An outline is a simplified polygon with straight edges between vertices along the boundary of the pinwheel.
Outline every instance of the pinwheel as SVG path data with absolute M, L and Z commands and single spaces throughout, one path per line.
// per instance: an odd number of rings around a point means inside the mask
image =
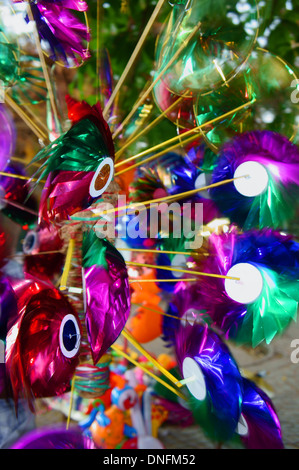
M 78 364 L 81 333 L 80 321 L 75 310 L 66 298 L 50 284 L 34 278 L 28 278 L 16 282 L 13 286 L 17 300 L 18 316 L 9 322 L 6 340 L 6 366 L 12 386 L 14 399 L 17 407 L 19 398 L 23 396 L 27 399 L 30 407 L 34 411 L 34 398 L 59 396 L 66 392 L 70 389 L 70 381 Z
M 192 325 L 188 321 L 185 325 L 181 325 L 176 335 L 175 344 L 176 355 L 181 376 L 185 381 L 190 394 L 189 399 L 190 408 L 193 414 L 194 420 L 198 423 L 209 438 L 222 443 L 232 438 L 241 414 L 242 398 L 243 394 L 242 385 L 242 378 L 237 365 L 229 350 L 218 335 L 210 329 L 207 324 L 201 324 L 197 322 Z
M 224 145 L 220 152 L 218 163 L 213 172 L 212 184 L 225 180 L 234 179 L 231 183 L 227 183 L 220 188 L 216 186 L 210 190 L 210 194 L 221 212 L 244 229 L 271 227 L 277 229 L 281 229 L 297 214 L 298 204 L 299 158 L 299 151 L 296 145 L 290 142 L 285 136 L 269 131 L 254 131 L 239 135 L 231 141 Z
M 242 412 L 236 431 L 242 444 L 248 449 L 283 449 L 284 447 L 280 422 L 272 402 L 266 394 L 250 380 L 243 378 L 243 389 Z
M 51 426 L 39 428 L 27 433 L 23 436 L 15 443 L 12 445 L 11 449 L 83 449 L 95 449 L 92 439 L 89 438 L 83 434 L 80 428 L 74 427 L 67 429 L 63 426 L 55 425 L 56 426 Z
M 80 65 L 80 61 L 83 62 L 91 56 L 88 50 L 88 43 L 90 39 L 90 32 L 87 24 L 84 24 L 76 17 L 75 12 L 80 12 L 84 13 L 88 10 L 88 6 L 86 2 L 82 0 L 68 0 L 64 1 L 58 0 L 39 0 L 36 2 L 30 1 L 31 13 L 36 25 L 40 40 L 47 45 L 46 52 L 53 61 L 60 61 L 64 66 Z M 31 15 L 26 15 L 25 18 L 28 23 L 31 18 Z M 13 0 L 17 3 L 22 0 Z
M 228 232 L 220 235 L 212 234 L 209 239 L 210 245 L 210 256 L 202 260 L 201 268 L 205 271 L 225 275 L 227 279 L 201 279 L 200 299 L 202 308 L 211 319 L 214 327 L 220 329 L 226 338 L 230 338 L 238 344 L 245 344 L 255 347 L 264 341 L 269 344 L 277 334 L 282 333 L 297 316 L 298 303 L 299 299 L 298 290 L 299 245 L 290 236 L 267 229 L 260 231 L 254 230 L 240 234 L 234 226 Z
M 82 268 L 83 286 L 85 302 L 85 320 L 87 335 L 91 350 L 94 363 L 95 365 L 103 355 L 119 336 L 125 325 L 130 312 L 130 291 L 127 270 L 125 262 L 120 253 L 107 241 L 103 239 L 99 239 L 93 231 L 84 233 L 82 245 Z
M 112 180 L 114 169 L 114 149 L 110 130 L 102 115 L 100 105 L 90 106 L 86 103 L 67 98 L 69 110 L 69 116 L 72 122 L 72 128 L 38 153 L 33 160 L 34 163 L 46 159 L 37 172 L 38 178 L 37 185 L 43 178 L 47 178 L 40 202 L 40 221 L 47 223 L 51 220 L 58 223 L 69 218 L 73 214 L 88 207 L 105 192 Z

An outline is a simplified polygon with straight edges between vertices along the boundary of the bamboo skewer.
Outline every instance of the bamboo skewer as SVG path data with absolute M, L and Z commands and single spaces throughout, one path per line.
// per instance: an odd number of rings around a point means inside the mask
M 172 392 L 181 398 L 181 399 L 186 400 L 186 397 L 175 388 L 170 385 L 159 377 L 157 376 L 140 363 L 134 360 L 131 356 L 127 354 L 115 345 L 112 345 L 111 348 L 112 349 L 117 353 L 122 356 L 137 367 L 144 371 L 145 373 L 167 388 Z
M 200 272 L 184 269 L 180 269 L 173 267 L 167 266 L 153 265 L 141 263 L 133 262 L 126 262 L 127 266 L 144 267 L 154 269 L 159 269 L 174 272 L 189 274 L 199 276 L 211 277 L 214 278 L 227 279 L 239 281 L 240 279 L 238 278 L 222 275 L 210 273 Z
M 137 154 L 133 156 L 119 162 L 115 164 L 115 168 L 117 168 L 128 163 L 133 160 L 143 157 L 156 151 L 167 145 L 178 143 L 178 145 L 182 145 L 180 141 L 182 139 L 182 135 L 179 135 L 160 143 Z M 199 133 L 203 129 L 208 126 L 233 114 L 253 104 L 256 100 L 254 99 L 226 113 L 213 119 L 184 133 L 183 136 L 185 138 L 195 133 Z M 173 147 L 166 149 L 168 151 L 174 148 Z M 192 136 L 194 140 L 197 136 Z M 145 161 L 141 162 L 145 164 Z
M 103 115 L 106 119 L 108 111 L 111 107 L 114 100 L 126 79 L 135 62 L 152 27 L 166 0 L 159 0 L 140 38 L 127 64 L 110 97 L 103 111 Z
M 139 210 L 145 210 L 147 205 L 154 204 L 161 202 L 168 202 L 177 200 L 191 196 L 199 192 L 233 182 L 238 179 L 247 177 L 247 175 L 225 180 L 206 186 L 196 189 L 174 195 L 167 196 L 138 203 L 126 205 L 107 210 L 95 215 L 90 218 L 86 218 L 86 221 L 94 220 L 94 219 L 99 217 L 110 213 L 114 213 L 125 210 L 130 209 L 134 211 Z
M 135 168 L 139 167 L 164 155 L 172 151 L 178 147 L 182 145 L 186 145 L 192 142 L 193 142 L 196 137 L 197 136 L 192 136 L 187 139 L 181 141 L 177 141 L 177 143 L 172 146 L 165 149 L 149 157 L 126 168 L 115 173 L 115 176 L 118 176 L 131 170 Z
M 122 143 L 121 149 L 116 152 L 115 155 L 115 161 L 119 160 L 119 158 L 126 148 L 127 148 L 131 145 L 143 135 L 147 133 L 157 125 L 165 116 L 179 105 L 184 99 L 188 93 L 187 91 L 185 94 L 180 97 L 171 105 L 164 111 L 159 114 L 159 116 L 145 127 L 137 134 L 132 138 L 123 144 Z
M 154 87 L 159 81 L 163 75 L 169 68 L 181 53 L 188 43 L 195 35 L 201 27 L 201 23 L 198 23 L 187 37 L 183 42 L 171 59 L 157 76 L 155 80 L 151 84 L 134 105 L 131 111 L 119 126 L 114 133 L 112 137 L 114 139 L 120 134 L 122 130 L 129 121 L 134 114 L 138 108 L 150 94 Z
M 174 384 L 180 387 L 182 386 L 178 381 L 176 377 L 175 377 L 166 369 L 154 358 L 149 354 L 137 340 L 133 337 L 129 331 L 125 328 L 121 333 L 131 344 L 155 366 L 158 370 Z
M 59 121 L 57 108 L 56 104 L 53 90 L 45 58 L 44 54 L 41 47 L 39 35 L 37 29 L 34 18 L 31 5 L 29 0 L 27 0 L 28 7 L 27 12 L 28 10 L 28 16 L 30 20 L 34 25 L 33 32 L 38 53 L 40 59 L 47 88 L 51 105 L 55 118 L 56 122 Z
M 36 136 L 37 138 L 46 144 L 49 142 L 48 137 L 48 136 L 25 112 L 6 92 L 5 94 L 4 101 L 24 122 Z

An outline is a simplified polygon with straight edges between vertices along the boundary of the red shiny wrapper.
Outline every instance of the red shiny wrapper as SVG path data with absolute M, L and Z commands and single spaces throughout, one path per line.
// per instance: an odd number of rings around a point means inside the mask
M 62 271 L 65 259 L 65 253 L 56 251 L 62 250 L 64 242 L 60 236 L 59 231 L 53 226 L 51 225 L 45 228 L 40 227 L 35 230 L 32 230 L 28 232 L 24 240 L 23 247 L 23 251 L 25 255 L 24 262 L 24 271 L 32 276 L 36 276 L 40 279 L 45 279 L 52 282 Z
M 70 383 L 79 362 L 79 353 L 81 334 L 81 328 L 80 321 L 76 312 L 72 306 L 62 294 L 50 284 L 33 278 L 18 281 L 13 287 L 18 301 L 18 318 L 9 328 L 6 340 L 6 359 L 7 371 L 11 381 L 16 408 L 20 395 L 27 398 L 30 408 L 34 411 L 33 403 L 35 398 L 58 396 L 68 391 L 70 387 Z

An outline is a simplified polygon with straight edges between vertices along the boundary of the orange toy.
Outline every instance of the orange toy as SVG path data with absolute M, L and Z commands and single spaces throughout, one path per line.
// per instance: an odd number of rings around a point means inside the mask
M 159 337 L 162 333 L 162 318 L 163 310 L 157 305 L 146 302 L 143 302 L 143 305 L 137 309 L 137 312 L 135 316 L 131 317 L 127 323 L 128 330 L 132 333 L 133 337 L 140 343 L 147 343 L 154 340 Z

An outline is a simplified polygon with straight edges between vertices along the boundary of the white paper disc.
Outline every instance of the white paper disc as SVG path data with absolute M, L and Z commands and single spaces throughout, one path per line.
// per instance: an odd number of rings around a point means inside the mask
M 262 291 L 263 287 L 263 278 L 261 273 L 259 269 L 255 266 L 249 263 L 239 263 L 235 265 L 227 272 L 227 276 L 239 279 L 240 280 L 225 279 L 225 289 L 228 296 L 235 301 L 240 303 L 247 304 L 254 302 L 260 295 Z
M 183 378 L 186 379 L 193 377 L 195 379 L 185 384 L 192 395 L 197 399 L 201 401 L 205 399 L 206 395 L 206 388 L 205 379 L 201 369 L 197 362 L 193 359 L 189 357 L 186 357 L 183 362 L 183 367 L 182 365 L 183 373 Z
M 196 189 L 200 189 L 209 185 L 210 185 L 211 181 L 211 177 L 208 177 L 205 173 L 201 173 L 196 179 L 194 184 L 194 188 Z M 202 191 L 201 191 L 198 193 L 199 195 L 206 199 L 209 199 L 210 197 L 208 190 L 207 189 Z
M 185 255 L 180 254 L 176 254 L 173 258 L 171 262 L 171 266 L 178 269 L 187 269 L 186 266 L 186 259 Z M 174 271 L 170 272 L 172 273 L 173 277 L 177 278 L 181 278 L 184 274 L 185 273 Z
M 248 161 L 239 165 L 236 170 L 234 174 L 234 178 L 241 178 L 235 180 L 234 184 L 237 191 L 244 196 L 249 197 L 254 197 L 259 195 L 265 192 L 267 188 L 269 180 L 268 174 L 266 168 L 261 164 L 255 161 Z
M 242 413 L 240 416 L 240 418 L 237 427 L 236 432 L 241 436 L 246 436 L 248 433 L 248 426 L 246 421 Z
M 96 198 L 100 196 L 103 194 L 110 184 L 113 178 L 114 172 L 114 163 L 112 159 L 113 158 L 107 157 L 101 163 L 97 169 L 90 184 L 89 191 L 91 197 Z M 97 190 L 95 186 L 98 177 L 101 171 L 107 164 L 110 168 L 109 176 L 107 181 L 103 188 Z

